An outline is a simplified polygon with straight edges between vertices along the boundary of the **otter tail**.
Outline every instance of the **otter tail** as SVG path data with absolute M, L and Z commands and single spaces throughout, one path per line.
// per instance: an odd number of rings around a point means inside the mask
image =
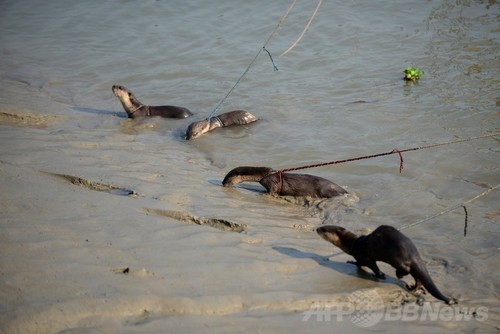
M 433 296 L 438 299 L 443 301 L 448 304 L 455 304 L 457 300 L 447 297 L 442 294 L 434 283 L 429 274 L 427 270 L 423 261 L 418 261 L 412 265 L 410 273 L 415 279 L 417 283 L 420 281 L 427 291 Z

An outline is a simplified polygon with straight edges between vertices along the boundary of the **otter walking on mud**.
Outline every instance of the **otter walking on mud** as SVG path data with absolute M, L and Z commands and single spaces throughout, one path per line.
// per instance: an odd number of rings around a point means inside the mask
M 223 186 L 232 186 L 239 183 L 247 181 L 254 182 L 258 182 L 265 187 L 268 193 L 272 195 L 291 196 L 306 196 L 318 198 L 328 198 L 346 194 L 346 190 L 334 183 L 326 179 L 312 175 L 306 174 L 281 173 L 268 167 L 237 167 L 230 171 L 225 177 L 223 181 Z
M 119 99 L 129 118 L 133 119 L 138 117 L 157 116 L 168 118 L 186 118 L 193 115 L 187 108 L 168 105 L 160 106 L 155 106 L 145 105 L 140 102 L 131 91 L 129 91 L 126 87 L 118 85 L 113 85 L 112 90 L 115 96 Z
M 317 233 L 324 239 L 330 242 L 355 258 L 357 267 L 366 266 L 373 271 L 378 278 L 385 279 L 385 275 L 377 266 L 376 261 L 381 261 L 389 264 L 396 269 L 396 276 L 400 279 L 404 276 L 410 274 L 415 280 L 415 285 L 411 287 L 407 286 L 410 291 L 419 289 L 423 287 L 433 296 L 451 305 L 458 303 L 455 299 L 444 296 L 435 285 L 430 276 L 425 265 L 412 241 L 393 227 L 384 225 L 380 226 L 374 231 L 368 235 L 359 236 L 339 226 L 329 225 L 317 228 Z
M 186 132 L 186 139 L 189 140 L 194 139 L 200 136 L 205 133 L 213 130 L 220 127 L 226 127 L 238 125 L 243 125 L 253 123 L 259 119 L 249 112 L 244 110 L 235 110 L 233 111 L 224 113 L 220 115 L 199 121 L 191 123 Z

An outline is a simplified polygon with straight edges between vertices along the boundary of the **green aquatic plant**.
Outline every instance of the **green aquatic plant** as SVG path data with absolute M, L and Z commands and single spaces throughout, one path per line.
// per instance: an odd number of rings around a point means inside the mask
M 407 67 L 406 69 L 402 70 L 405 75 L 404 79 L 410 81 L 414 81 L 414 82 L 418 80 L 424 75 L 424 71 L 414 67 Z

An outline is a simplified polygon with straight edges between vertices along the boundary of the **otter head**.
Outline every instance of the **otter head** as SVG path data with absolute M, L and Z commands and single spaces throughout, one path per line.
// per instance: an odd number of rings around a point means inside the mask
M 112 90 L 114 94 L 120 101 L 125 110 L 129 115 L 142 106 L 142 103 L 135 97 L 133 93 L 129 91 L 126 87 L 118 85 L 113 85 Z
M 349 231 L 342 227 L 333 225 L 325 225 L 327 226 L 322 226 L 316 229 L 316 232 L 325 240 L 330 242 L 341 249 L 348 254 L 350 254 L 351 250 L 352 243 L 357 239 L 357 235 Z
M 234 185 L 242 182 L 247 181 L 259 182 L 261 179 L 274 172 L 273 168 L 263 167 L 238 167 L 231 170 L 225 177 L 222 183 L 225 187 Z
M 205 119 L 203 120 L 191 123 L 188 127 L 186 133 L 186 139 L 189 140 L 194 139 L 209 131 L 210 131 L 210 121 L 209 121 Z

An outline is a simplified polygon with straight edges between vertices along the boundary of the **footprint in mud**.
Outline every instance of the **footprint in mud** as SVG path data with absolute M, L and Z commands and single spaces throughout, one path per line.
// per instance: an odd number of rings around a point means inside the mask
M 172 218 L 188 224 L 206 225 L 220 230 L 241 233 L 246 229 L 246 225 L 232 222 L 225 220 L 216 218 L 196 217 L 187 212 L 167 210 L 153 209 L 145 208 L 144 211 L 148 214 L 153 214 L 164 217 Z
M 57 177 L 76 185 L 92 190 L 106 192 L 117 195 L 124 196 L 139 197 L 138 193 L 137 193 L 132 190 L 120 187 L 114 186 L 110 184 L 102 183 L 91 181 L 78 177 L 70 175 L 65 174 L 61 174 L 46 172 L 42 172 L 42 173 Z

